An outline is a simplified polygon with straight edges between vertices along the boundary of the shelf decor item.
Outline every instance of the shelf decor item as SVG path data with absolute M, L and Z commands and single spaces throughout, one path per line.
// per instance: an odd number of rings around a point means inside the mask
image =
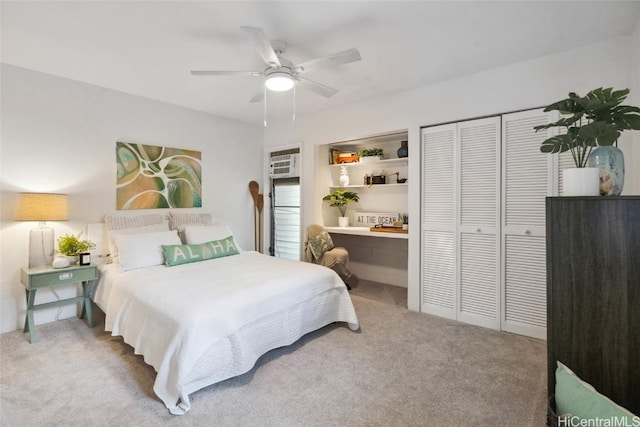
M 621 105 L 629 93 L 629 89 L 618 90 L 614 91 L 613 88 L 598 88 L 591 91 L 582 97 L 572 92 L 564 99 L 547 106 L 544 111 L 558 111 L 562 116 L 558 121 L 544 125 L 534 126 L 535 131 L 556 127 L 565 129 L 566 133 L 548 138 L 542 142 L 540 149 L 542 153 L 559 153 L 570 151 L 576 167 L 580 169 L 595 169 L 595 171 L 578 173 L 567 170 L 563 170 L 563 196 L 597 195 L 609 191 L 610 168 L 600 167 L 600 162 L 595 160 L 599 167 L 588 168 L 590 156 L 594 147 L 617 146 L 617 141 L 623 130 L 640 130 L 640 108 L 632 106 Z M 588 174 L 588 182 L 591 187 L 585 188 L 584 183 L 574 184 L 573 180 L 577 175 Z M 620 191 L 624 180 L 624 168 L 619 166 L 615 169 L 619 177 Z M 593 178 L 595 173 L 598 177 L 594 185 Z M 604 185 L 604 191 L 598 187 Z
M 359 152 L 360 162 L 378 161 L 382 160 L 383 152 L 383 148 L 371 148 L 367 149 L 364 149 Z
M 395 222 L 399 221 L 399 217 L 397 213 L 387 212 L 388 213 L 366 212 L 354 212 L 354 221 L 357 226 L 365 226 L 369 227 L 376 226 L 384 226 L 389 227 L 393 226 Z
M 402 147 L 398 148 L 397 153 L 398 158 L 404 158 L 408 157 L 408 142 L 407 140 L 403 140 L 402 142 L 401 140 L 401 146 Z
M 374 173 L 372 176 L 372 184 L 385 184 L 386 182 L 386 175 L 384 175 L 381 173 Z
M 323 197 L 322 201 L 331 201 L 330 206 L 338 208 L 340 215 L 338 219 L 338 225 L 341 227 L 348 227 L 348 218 L 346 215 L 347 205 L 350 203 L 356 203 L 359 201 L 359 197 L 357 193 L 349 191 L 343 190 L 334 190 L 333 192 Z
M 337 164 L 339 163 L 338 159 L 339 160 L 340 151 L 337 149 L 330 149 L 329 152 L 329 164 Z
M 409 218 L 408 214 L 404 213 L 400 213 L 399 215 L 400 219 L 402 222 L 402 229 L 404 230 L 408 230 Z
M 347 169 L 345 166 L 341 166 L 340 169 L 340 174 L 339 181 L 341 186 L 348 186 L 350 181 L 350 180 Z
M 345 163 L 355 163 L 359 162 L 359 158 L 357 153 L 353 152 L 339 152 L 338 157 L 338 161 L 336 162 L 340 164 Z

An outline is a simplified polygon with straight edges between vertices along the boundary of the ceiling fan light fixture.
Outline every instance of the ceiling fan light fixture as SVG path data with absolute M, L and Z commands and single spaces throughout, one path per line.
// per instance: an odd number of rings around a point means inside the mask
M 295 91 L 299 88 L 305 89 L 327 98 L 336 94 L 337 90 L 328 86 L 300 76 L 302 74 L 319 69 L 341 65 L 361 60 L 361 56 L 358 50 L 354 48 L 327 55 L 295 64 L 280 55 L 286 53 L 287 43 L 281 40 L 269 40 L 263 30 L 257 27 L 244 26 L 240 27 L 253 41 L 257 51 L 264 63 L 263 71 L 227 71 L 205 70 L 192 70 L 190 74 L 200 76 L 223 76 L 228 75 L 258 77 L 263 78 L 264 86 L 251 98 L 250 103 L 266 101 L 266 90 L 282 92 L 293 89 L 295 102 Z
M 265 84 L 266 88 L 272 91 L 284 92 L 292 89 L 294 85 L 294 81 L 291 75 L 285 72 L 273 72 L 267 76 L 265 80 Z

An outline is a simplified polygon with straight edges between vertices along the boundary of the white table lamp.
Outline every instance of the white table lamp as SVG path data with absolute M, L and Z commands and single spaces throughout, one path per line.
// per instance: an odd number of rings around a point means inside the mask
M 31 230 L 29 244 L 29 267 L 37 267 L 51 265 L 53 260 L 54 248 L 54 230 L 46 225 L 46 221 L 68 221 L 68 216 L 67 195 L 63 194 L 37 193 L 20 193 L 19 196 L 16 220 L 21 221 L 39 221 L 39 227 Z

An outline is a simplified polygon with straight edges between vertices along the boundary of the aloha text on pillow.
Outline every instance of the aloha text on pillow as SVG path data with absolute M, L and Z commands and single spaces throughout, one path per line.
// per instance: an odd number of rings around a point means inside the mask
M 232 235 L 222 239 L 199 244 L 183 245 L 162 245 L 162 249 L 166 266 L 173 266 L 212 259 L 240 254 L 239 253 Z

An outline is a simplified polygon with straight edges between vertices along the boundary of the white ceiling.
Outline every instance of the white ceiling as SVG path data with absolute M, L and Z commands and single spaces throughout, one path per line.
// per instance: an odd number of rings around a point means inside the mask
M 520 1 L 498 2 L 494 1 L 448 2 L 355 1 L 351 2 L 321 1 L 230 2 L 160 1 L 117 2 L 113 1 L 41 2 L 3 0 L 1 4 L 1 56 L 2 62 L 257 124 L 263 120 L 263 105 L 248 102 L 263 84 L 260 77 L 195 77 L 188 72 L 192 69 L 234 70 L 263 70 L 263 63 L 240 26 L 260 26 L 270 38 L 288 42 L 286 57 L 295 63 L 354 47 L 359 48 L 362 61 L 307 73 L 305 77 L 338 89 L 338 94 L 329 99 L 301 90 L 297 90 L 297 115 L 302 115 L 513 63 L 631 33 L 640 16 L 640 1 L 589 1 L 583 2 L 549 1 L 528 2 Z

